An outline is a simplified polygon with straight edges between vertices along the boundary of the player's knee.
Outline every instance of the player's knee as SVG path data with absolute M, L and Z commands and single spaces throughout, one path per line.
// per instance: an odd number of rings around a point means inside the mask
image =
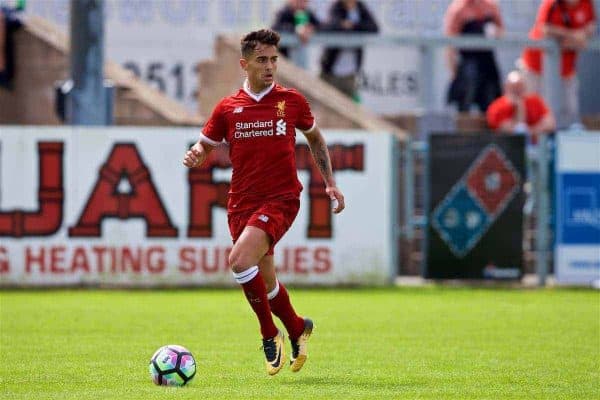
M 240 273 L 257 264 L 257 260 L 255 256 L 246 252 L 241 251 L 237 251 L 234 249 L 229 255 L 229 260 L 228 258 L 229 265 L 233 272 Z

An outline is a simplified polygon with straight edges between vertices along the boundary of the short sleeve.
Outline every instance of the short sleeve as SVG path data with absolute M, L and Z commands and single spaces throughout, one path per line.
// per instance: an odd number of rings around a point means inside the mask
M 298 93 L 299 111 L 297 119 L 295 124 L 298 129 L 306 133 L 311 131 L 315 125 L 315 120 L 311 110 L 308 102 L 304 96 Z
M 209 144 L 215 146 L 220 144 L 226 136 L 227 131 L 227 127 L 226 122 L 224 116 L 224 111 L 223 102 L 220 102 L 214 109 L 209 119 L 206 123 L 202 130 L 200 137 L 201 141 Z
M 508 119 L 512 118 L 512 108 L 509 103 L 505 102 L 502 97 L 500 97 L 490 104 L 487 110 L 486 115 L 487 122 L 489 127 L 493 130 L 498 130 L 503 122 Z

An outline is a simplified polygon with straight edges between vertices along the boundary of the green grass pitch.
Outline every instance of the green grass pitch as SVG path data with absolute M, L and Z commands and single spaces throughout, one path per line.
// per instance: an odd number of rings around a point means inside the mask
M 600 399 L 600 292 L 560 289 L 530 290 L 427 287 L 416 288 L 317 290 L 289 290 L 296 308 L 314 319 L 316 328 L 309 347 L 309 358 L 303 370 L 295 375 L 286 368 L 275 377 L 269 377 L 264 370 L 257 325 L 240 290 L 131 291 L 5 291 L 0 293 L 0 399 L 296 399 Z M 163 344 L 179 344 L 188 347 L 196 357 L 199 372 L 188 386 L 181 388 L 156 387 L 150 380 L 147 365 L 151 354 Z

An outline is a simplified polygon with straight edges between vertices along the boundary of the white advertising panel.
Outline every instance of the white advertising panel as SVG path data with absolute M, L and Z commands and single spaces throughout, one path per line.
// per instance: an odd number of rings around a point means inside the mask
M 556 278 L 559 283 L 570 284 L 583 284 L 587 285 L 600 280 L 600 133 L 592 133 L 576 134 L 562 133 L 557 136 L 556 153 L 556 234 L 555 257 Z
M 183 152 L 197 139 L 198 130 L 185 128 L 34 128 L 0 127 L 0 286 L 106 285 L 143 286 L 234 285 L 227 263 L 227 256 L 231 245 L 224 205 L 231 171 L 225 145 L 213 152 L 205 168 L 189 170 L 182 165 Z M 335 285 L 340 284 L 384 284 L 390 282 L 396 268 L 394 264 L 392 184 L 393 136 L 355 131 L 339 132 L 325 132 L 337 182 L 347 198 L 347 208 L 341 215 L 331 215 L 330 202 L 303 136 L 299 133 L 296 149 L 299 177 L 304 187 L 300 211 L 292 227 L 275 248 L 275 259 L 281 281 L 297 284 Z

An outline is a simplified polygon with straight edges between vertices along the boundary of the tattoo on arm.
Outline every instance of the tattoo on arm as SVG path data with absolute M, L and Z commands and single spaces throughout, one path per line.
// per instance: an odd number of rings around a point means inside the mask
M 323 140 L 319 140 L 310 145 L 311 152 L 318 168 L 321 174 L 325 180 L 326 184 L 331 180 L 332 176 L 332 170 L 331 163 L 329 155 L 328 150 Z

